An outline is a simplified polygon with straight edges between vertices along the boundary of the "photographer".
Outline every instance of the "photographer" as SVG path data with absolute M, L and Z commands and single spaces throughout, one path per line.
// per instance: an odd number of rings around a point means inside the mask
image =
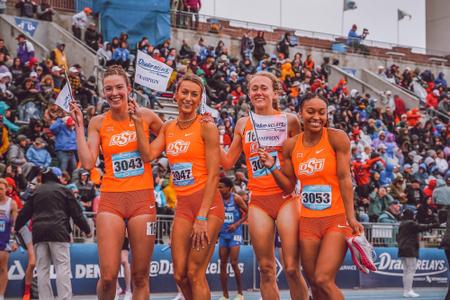
M 369 33 L 368 29 L 364 28 L 362 34 L 358 36 L 357 29 L 357 25 L 355 24 L 354 23 L 348 34 L 347 45 L 351 46 L 354 50 L 355 52 L 359 52 L 358 51 L 362 54 L 369 54 L 369 49 L 361 43 L 366 38 Z

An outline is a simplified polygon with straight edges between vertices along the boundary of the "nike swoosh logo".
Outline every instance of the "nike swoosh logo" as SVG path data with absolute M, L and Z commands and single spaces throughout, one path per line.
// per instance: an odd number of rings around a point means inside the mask
M 212 210 L 216 208 L 218 206 L 214 206 L 209 209 Z
M 148 208 L 152 209 L 156 206 L 154 205 L 152 205 Z
M 193 135 L 193 133 L 187 133 L 186 132 L 185 137 Z
M 340 228 L 346 228 L 349 226 L 345 225 L 339 225 L 338 223 L 337 227 Z
M 321 149 L 316 151 L 315 153 L 317 154 L 321 153 L 324 149 L 323 148 Z

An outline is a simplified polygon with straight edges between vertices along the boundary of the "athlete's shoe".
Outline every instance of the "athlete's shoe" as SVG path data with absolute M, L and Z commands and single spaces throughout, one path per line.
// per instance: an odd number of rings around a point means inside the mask
M 175 296 L 176 297 L 171 300 L 184 300 L 185 299 L 183 295 L 181 294 L 183 293 L 179 293 Z
M 129 290 L 125 292 L 123 300 L 132 300 L 132 295 L 131 290 L 130 292 Z
M 371 271 L 376 271 L 376 267 L 374 263 L 375 253 L 373 247 L 367 240 L 364 235 L 360 235 L 346 239 L 352 254 L 352 259 L 359 270 L 367 274 Z
M 238 294 L 232 299 L 235 300 L 244 300 L 244 296 L 240 294 Z
M 410 292 L 405 292 L 403 295 L 403 297 L 410 298 L 416 298 L 420 296 L 420 295 L 416 293 L 412 290 L 408 291 Z

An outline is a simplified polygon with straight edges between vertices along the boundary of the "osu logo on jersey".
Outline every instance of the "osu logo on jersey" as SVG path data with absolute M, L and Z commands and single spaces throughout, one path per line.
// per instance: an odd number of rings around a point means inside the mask
M 322 171 L 324 167 L 324 165 L 325 159 L 320 159 L 312 158 L 307 161 L 299 164 L 299 174 L 304 174 L 309 176 L 315 173 L 315 172 Z
M 169 154 L 176 156 L 182 153 L 186 153 L 188 151 L 190 144 L 190 142 L 186 142 L 182 140 L 176 140 L 176 141 L 169 144 L 166 151 Z
M 130 143 L 130 142 L 134 142 L 137 140 L 136 133 L 135 131 L 124 131 L 120 133 L 115 135 L 114 135 L 111 137 L 109 146 L 124 146 Z

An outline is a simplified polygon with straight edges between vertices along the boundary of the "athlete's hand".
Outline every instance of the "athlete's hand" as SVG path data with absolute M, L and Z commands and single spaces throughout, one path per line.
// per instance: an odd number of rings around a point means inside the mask
M 73 101 L 71 101 L 69 105 L 70 105 L 70 116 L 72 117 L 76 124 L 83 124 L 83 114 L 77 102 Z
M 193 226 L 193 231 L 191 236 L 192 238 L 192 244 L 194 249 L 200 250 L 200 247 L 203 248 L 207 247 L 210 242 L 210 240 L 207 229 L 207 221 L 205 220 L 198 220 L 196 219 Z
M 264 149 L 263 148 L 259 148 L 258 151 L 259 156 L 261 161 L 264 165 L 266 168 L 270 168 L 274 166 L 275 162 L 274 158 Z
M 210 113 L 206 112 L 205 113 L 201 115 L 201 117 L 200 122 L 205 123 L 209 123 L 207 122 L 214 123 L 214 119 Z
M 348 225 L 352 228 L 354 236 L 355 235 L 359 235 L 364 234 L 364 226 L 356 220 L 357 219 L 353 217 L 349 219 L 347 219 Z
M 142 121 L 142 114 L 141 109 L 135 99 L 134 99 L 130 97 L 129 99 L 128 106 L 128 111 L 130 115 L 132 120 L 137 123 L 143 122 Z
M 11 245 L 11 249 L 13 253 L 14 252 L 18 249 L 18 245 L 17 242 L 14 241 Z
M 229 225 L 226 231 L 229 232 L 233 232 L 237 229 L 238 225 L 236 224 L 233 224 Z

